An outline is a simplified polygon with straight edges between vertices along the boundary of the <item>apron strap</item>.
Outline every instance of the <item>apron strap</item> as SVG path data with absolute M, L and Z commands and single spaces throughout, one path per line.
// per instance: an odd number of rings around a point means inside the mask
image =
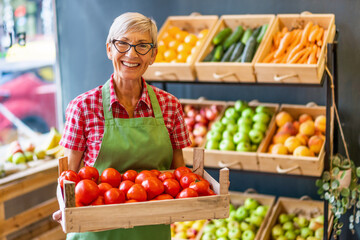
M 112 109 L 110 106 L 110 83 L 111 79 L 110 79 L 103 85 L 102 90 L 102 96 L 103 106 L 104 118 L 107 119 L 113 119 L 113 116 Z
M 151 102 L 152 107 L 154 112 L 154 115 L 156 119 L 163 119 L 163 117 L 161 109 L 155 93 L 151 86 L 147 83 L 146 82 L 147 89 Z

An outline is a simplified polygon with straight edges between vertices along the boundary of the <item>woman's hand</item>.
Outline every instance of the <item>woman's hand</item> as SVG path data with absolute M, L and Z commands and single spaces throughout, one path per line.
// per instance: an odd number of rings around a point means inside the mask
M 57 210 L 57 211 L 53 213 L 52 217 L 54 221 L 56 221 L 62 225 L 62 212 L 61 210 Z

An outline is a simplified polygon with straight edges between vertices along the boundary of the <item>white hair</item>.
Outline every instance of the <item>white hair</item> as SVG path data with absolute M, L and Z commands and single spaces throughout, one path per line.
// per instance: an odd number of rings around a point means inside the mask
M 157 27 L 154 19 L 145 16 L 139 13 L 133 12 L 128 12 L 121 15 L 114 19 L 113 24 L 111 25 L 107 39 L 107 43 L 111 43 L 112 40 L 120 37 L 124 34 L 128 32 L 140 32 L 142 33 L 149 32 L 153 43 L 156 48 L 157 44 Z

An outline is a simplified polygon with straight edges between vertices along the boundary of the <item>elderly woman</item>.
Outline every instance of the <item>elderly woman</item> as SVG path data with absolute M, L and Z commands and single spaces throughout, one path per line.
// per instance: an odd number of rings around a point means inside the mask
M 137 170 L 152 169 L 162 170 L 179 167 L 184 165 L 182 149 L 190 145 L 189 135 L 184 122 L 181 104 L 173 95 L 147 84 L 142 76 L 149 66 L 154 62 L 157 52 L 157 29 L 155 21 L 138 13 L 125 13 L 115 19 L 109 31 L 106 44 L 107 56 L 112 61 L 114 72 L 110 78 L 105 84 L 78 96 L 69 104 L 66 113 L 66 122 L 63 136 L 60 144 L 66 148 L 70 170 L 78 171 L 82 162 L 87 166 L 95 166 L 100 172 L 111 166 L 121 172 L 131 169 Z M 74 233 L 68 234 L 67 239 L 124 239 L 128 240 L 135 239 L 170 239 L 170 228 L 167 224 L 135 227 L 131 229 L 119 229 L 101 232 L 81 233 Z M 61 221 L 61 214 L 58 210 L 54 215 L 54 220 Z

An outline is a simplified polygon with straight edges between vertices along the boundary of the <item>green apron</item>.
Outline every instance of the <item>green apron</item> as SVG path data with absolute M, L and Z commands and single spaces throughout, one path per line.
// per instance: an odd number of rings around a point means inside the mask
M 173 151 L 168 132 L 164 122 L 161 110 L 155 94 L 152 88 L 147 84 L 147 88 L 150 98 L 155 118 L 151 117 L 131 118 L 127 119 L 119 118 L 113 118 L 113 114 L 110 105 L 110 94 L 109 81 L 103 86 L 102 93 L 105 122 L 105 130 L 99 154 L 94 165 L 98 169 L 100 173 L 105 169 L 111 167 L 116 169 L 121 172 L 131 169 L 137 170 L 152 169 L 165 170 L 170 168 L 173 156 Z M 74 240 L 113 240 L 117 239 L 132 240 L 136 239 L 141 240 L 148 239 L 167 240 L 171 239 L 170 225 L 153 225 L 151 226 L 140 226 L 128 229 L 118 229 L 99 232 L 71 233 L 67 234 L 67 239 Z

